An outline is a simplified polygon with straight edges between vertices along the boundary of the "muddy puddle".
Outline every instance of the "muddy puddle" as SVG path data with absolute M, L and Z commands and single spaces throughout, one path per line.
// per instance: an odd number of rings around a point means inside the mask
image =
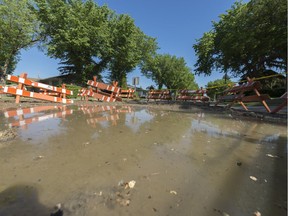
M 124 215 L 159 215 L 236 216 L 253 215 L 257 210 L 263 216 L 271 215 L 283 216 L 287 214 L 287 126 L 254 121 L 246 121 L 235 119 L 231 115 L 214 114 L 197 111 L 163 111 L 133 106 L 75 106 L 61 107 L 47 106 L 10 110 L 0 113 L 0 216 L 50 215 L 55 205 L 60 204 L 65 216 Z

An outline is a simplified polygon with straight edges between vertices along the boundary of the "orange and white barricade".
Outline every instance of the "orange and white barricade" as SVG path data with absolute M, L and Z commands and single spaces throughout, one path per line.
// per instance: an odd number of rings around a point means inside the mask
M 18 85 L 16 89 L 8 86 L 4 86 L 4 90 L 3 88 L 4 93 L 9 94 L 16 95 L 16 103 L 20 103 L 20 97 L 28 97 L 36 99 L 49 101 L 54 102 L 69 104 L 73 103 L 73 100 L 69 99 L 66 99 L 66 95 L 73 95 L 73 92 L 69 90 L 65 89 L 65 85 L 62 86 L 62 88 L 58 87 L 56 87 L 41 83 L 32 81 L 32 80 L 27 79 L 27 75 L 26 73 L 22 73 L 19 77 L 11 75 L 7 75 L 7 80 L 17 83 L 18 83 Z M 25 90 L 25 86 L 31 86 L 37 88 L 43 89 L 57 93 L 58 93 L 59 97 L 55 96 L 47 95 L 35 92 L 30 92 L 32 91 Z
M 209 102 L 210 99 L 207 95 L 206 97 L 207 90 L 202 88 L 201 89 L 195 90 L 180 90 L 178 91 L 178 95 L 176 96 L 176 100 L 181 100 L 186 101 L 190 100 L 194 102 Z
M 252 78 L 251 80 L 248 76 L 247 81 L 247 82 L 240 85 L 231 87 L 223 91 L 221 96 L 219 96 L 215 105 L 216 106 L 220 103 L 228 103 L 227 107 L 230 108 L 236 103 L 239 103 L 247 112 L 248 110 L 247 106 L 243 103 L 256 102 L 261 102 L 264 107 L 265 107 L 266 111 L 270 113 L 271 111 L 269 107 L 266 102 L 266 100 L 270 100 L 271 99 L 269 95 L 265 94 L 260 94 L 259 91 L 261 87 L 261 85 L 259 81 L 254 81 Z M 247 96 L 246 93 L 250 93 Z
M 172 100 L 172 97 L 169 90 L 150 90 L 148 93 L 147 101 L 149 102 L 150 99 L 159 100 Z
M 96 81 L 96 75 L 95 77 L 94 75 L 93 80 L 88 80 L 87 83 L 91 88 L 82 90 L 82 93 L 80 93 L 81 98 L 82 97 L 87 97 L 87 96 L 95 98 L 99 100 L 107 102 L 111 102 L 122 101 L 121 97 L 119 97 L 119 94 L 121 89 L 118 86 L 117 88 L 118 82 L 113 82 L 112 85 L 110 85 L 99 82 Z
M 120 93 L 120 97 L 122 98 L 126 98 L 129 99 L 129 98 L 133 99 L 135 95 L 134 96 L 135 90 L 136 89 L 125 89 L 127 90 L 121 89 Z
M 0 85 L 0 94 L 3 94 L 4 93 L 3 89 L 4 91 L 4 87 Z

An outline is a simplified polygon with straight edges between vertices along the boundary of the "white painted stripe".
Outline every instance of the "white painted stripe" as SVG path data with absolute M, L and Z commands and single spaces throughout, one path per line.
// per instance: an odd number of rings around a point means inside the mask
M 62 89 L 62 93 L 66 94 L 66 89 Z
M 3 91 L 6 93 L 8 93 L 8 88 L 9 87 L 5 86 Z
M 9 118 L 10 117 L 8 113 L 9 112 L 4 112 L 4 116 L 7 118 Z
M 16 94 L 18 95 L 22 95 L 23 94 L 23 90 L 19 89 L 16 89 Z
M 54 102 L 57 102 L 57 98 L 56 97 L 52 97 L 54 98 Z
M 19 76 L 19 81 L 17 82 L 24 84 L 25 83 L 25 79 L 24 78 L 20 78 Z
M 34 111 L 35 113 L 34 108 L 30 108 L 30 113 L 34 113 Z
M 23 121 L 19 121 L 19 125 L 22 126 L 26 125 L 26 124 L 25 120 L 21 120 Z
M 67 103 L 67 100 L 63 98 L 62 101 L 63 103 Z
M 18 115 L 23 115 L 23 110 L 21 109 L 17 110 L 16 111 L 17 115 L 20 116 Z
M 33 92 L 29 92 L 31 93 L 29 94 L 32 99 L 34 95 L 34 93 Z
M 7 80 L 11 80 L 11 75 L 7 75 Z

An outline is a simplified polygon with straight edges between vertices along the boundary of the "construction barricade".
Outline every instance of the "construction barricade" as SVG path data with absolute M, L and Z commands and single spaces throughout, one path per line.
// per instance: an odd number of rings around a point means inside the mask
M 127 90 L 121 89 L 120 93 L 120 97 L 122 98 L 133 99 L 135 95 L 134 96 L 135 90 L 136 89 L 125 89 Z
M 32 80 L 27 79 L 27 75 L 26 73 L 22 73 L 19 77 L 11 75 L 7 75 L 7 80 L 11 81 L 12 82 L 18 83 L 18 86 L 15 88 L 7 86 L 4 86 L 4 90 L 3 88 L 4 93 L 9 94 L 16 95 L 16 103 L 20 103 L 20 97 L 27 97 L 42 100 L 61 103 L 70 104 L 74 101 L 70 99 L 66 99 L 66 95 L 73 95 L 73 92 L 69 90 L 65 89 L 65 85 L 62 86 L 62 88 L 58 87 L 56 87 L 41 83 L 32 81 Z M 36 92 L 29 91 L 25 89 L 25 86 L 30 86 L 36 88 L 43 89 L 47 90 L 51 92 L 57 93 L 57 96 L 53 96 Z
M 288 100 L 287 92 L 285 93 L 279 98 L 276 98 L 281 101 L 280 104 L 281 105 L 279 105 L 274 109 L 270 112 L 272 113 L 276 113 L 278 112 L 286 106 L 287 106 L 287 98 Z
M 270 100 L 270 96 L 265 94 L 264 95 L 259 93 L 259 89 L 261 88 L 261 84 L 257 81 L 253 81 L 253 79 L 247 78 L 247 82 L 243 84 L 238 86 L 234 86 L 223 91 L 221 96 L 217 99 L 217 101 L 215 105 L 216 106 L 220 103 L 226 102 L 228 103 L 227 107 L 230 108 L 236 103 L 238 103 L 247 111 L 249 110 L 248 109 L 244 103 L 245 102 L 249 103 L 250 102 L 261 102 L 264 107 L 265 107 L 266 111 L 270 113 L 271 111 L 266 102 L 266 100 Z M 246 95 L 248 93 L 251 95 Z
M 147 101 L 148 103 L 150 99 L 154 99 L 154 101 L 159 100 L 172 100 L 172 97 L 169 90 L 151 90 L 148 92 Z
M 207 91 L 206 89 L 200 88 L 202 89 L 194 90 L 179 90 L 177 96 L 176 95 L 176 100 L 181 101 L 188 101 L 199 102 L 204 103 L 209 102 L 210 98 L 206 95 Z
M 82 91 L 78 93 L 82 100 L 82 98 L 88 99 L 88 97 L 92 97 L 99 100 L 107 102 L 111 102 L 122 101 L 121 97 L 119 96 L 120 92 L 121 89 L 118 87 L 117 88 L 118 82 L 113 82 L 112 85 L 110 85 L 96 81 L 97 77 L 95 76 L 94 75 L 93 80 L 88 80 L 87 82 L 87 86 L 88 84 L 90 88 L 88 89 L 85 88 L 80 90 Z

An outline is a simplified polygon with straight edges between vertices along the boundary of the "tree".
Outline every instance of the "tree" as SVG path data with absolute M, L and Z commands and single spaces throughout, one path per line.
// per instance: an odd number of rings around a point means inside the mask
M 142 72 L 146 77 L 150 78 L 158 85 L 159 90 L 165 85 L 169 89 L 197 89 L 198 85 L 195 82 L 194 76 L 191 72 L 184 59 L 185 58 L 177 58 L 176 56 L 172 56 L 168 54 L 162 55 L 158 54 L 152 59 L 151 59 L 142 65 Z
M 152 38 L 144 34 L 139 28 L 135 26 L 134 21 L 130 16 L 126 15 L 119 15 L 114 21 L 111 31 L 112 45 L 112 55 L 111 59 L 109 63 L 109 69 L 110 71 L 109 76 L 110 80 L 117 80 L 122 88 L 127 88 L 127 73 L 131 72 L 138 65 L 142 62 L 149 56 L 155 53 L 155 51 L 157 48 L 157 44 L 154 38 Z
M 144 45 L 152 48 L 156 47 L 155 40 L 145 35 L 140 29 L 136 27 L 132 18 L 127 15 L 118 15 L 106 6 L 99 6 L 91 0 L 84 1 L 78 0 L 62 1 L 64 0 L 34 0 L 37 1 L 39 19 L 42 21 L 46 37 L 47 54 L 51 57 L 60 59 L 62 65 L 59 69 L 62 74 L 72 74 L 77 77 L 84 83 L 94 75 L 96 75 L 98 80 L 101 80 L 101 74 L 104 70 L 108 70 L 109 74 L 108 78 L 114 81 L 118 81 L 120 85 L 126 85 L 126 74 L 131 71 L 142 61 L 149 52 L 153 52 L 153 49 L 142 49 Z
M 109 20 L 115 15 L 107 6 L 100 7 L 91 0 L 84 2 L 80 0 L 72 0 L 68 1 L 58 0 L 52 0 L 48 1 L 44 0 L 36 0 L 38 9 L 38 15 L 43 24 L 44 32 L 46 36 L 45 45 L 47 49 L 47 53 L 50 57 L 60 59 L 60 64 L 62 65 L 59 69 L 62 74 L 72 74 L 79 78 L 80 82 L 85 82 L 94 75 L 97 75 L 98 79 L 100 79 L 101 73 L 107 66 L 112 54 L 110 35 L 110 24 Z
M 226 14 L 221 14 L 219 22 L 213 22 L 213 29 L 202 36 L 193 46 L 197 56 L 197 61 L 195 65 L 197 74 L 201 74 L 210 75 L 215 69 L 225 73 L 228 73 L 235 77 L 245 75 L 249 76 L 252 73 L 262 72 L 266 70 L 272 70 L 276 72 L 287 71 L 287 0 L 252 0 L 248 3 L 244 3 L 236 2 Z
M 219 94 L 223 92 L 223 91 L 229 87 L 233 86 L 235 84 L 227 77 L 223 77 L 223 79 L 219 79 L 212 81 L 208 82 L 206 86 L 207 90 L 207 94 L 210 98 L 214 98 L 215 99 L 218 93 Z
M 0 78 L 2 79 L 7 74 L 11 74 L 15 68 L 19 58 L 19 54 L 21 49 L 26 49 L 30 47 L 40 40 L 41 36 L 40 34 L 39 23 L 36 15 L 33 9 L 34 1 L 26 0 L 0 0 Z M 18 9 L 21 8 L 21 10 Z

